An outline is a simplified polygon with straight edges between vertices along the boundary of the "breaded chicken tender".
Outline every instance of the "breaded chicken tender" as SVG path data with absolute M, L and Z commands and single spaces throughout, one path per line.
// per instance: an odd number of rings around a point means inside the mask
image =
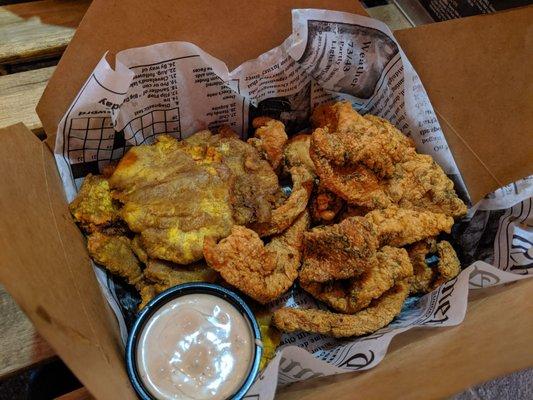
M 90 233 L 107 227 L 119 219 L 118 208 L 112 198 L 108 181 L 103 176 L 88 174 L 85 178 L 75 199 L 70 203 L 69 208 L 75 220 L 86 232 Z
M 311 135 L 307 134 L 300 134 L 290 138 L 287 143 L 284 150 L 284 162 L 285 170 L 288 171 L 293 167 L 300 166 L 304 166 L 315 178 L 316 173 L 314 164 L 310 156 L 310 147 Z
M 335 220 L 343 208 L 345 203 L 341 198 L 319 185 L 312 197 L 310 201 L 310 210 L 312 221 L 316 224 L 326 225 L 334 223 Z
M 274 300 L 290 288 L 297 277 L 300 264 L 300 252 L 303 233 L 308 227 L 309 220 L 308 213 L 304 212 L 283 234 L 273 237 L 269 243 L 265 245 L 258 235 L 250 229 L 240 226 L 234 226 L 229 236 L 218 243 L 207 237 L 204 246 L 204 256 L 209 266 L 219 273 L 225 281 L 242 291 L 260 303 L 264 304 Z
M 273 322 L 276 327 L 285 332 L 301 331 L 339 337 L 358 336 L 374 332 L 387 325 L 399 314 L 408 295 L 410 284 L 406 281 L 401 281 L 373 302 L 366 308 L 354 314 L 339 314 L 328 311 L 313 309 L 282 308 L 274 312 Z
M 463 216 L 466 212 L 466 206 L 457 196 L 454 190 L 453 183 L 435 161 L 429 156 L 416 153 L 413 142 L 387 121 L 376 116 L 369 115 L 361 116 L 346 101 L 330 105 L 321 106 L 315 110 L 313 118 L 316 128 L 312 135 L 310 153 L 323 186 L 341 197 L 351 204 L 372 209 L 389 207 L 395 205 L 410 209 L 443 213 L 455 218 Z
M 136 285 L 142 278 L 142 273 L 140 263 L 132 250 L 130 240 L 124 236 L 111 236 L 103 234 L 99 232 L 95 232 L 88 236 L 88 241 L 87 246 L 89 254 L 94 261 L 103 266 L 110 272 L 123 278 L 131 285 Z
M 391 207 L 383 210 L 375 210 L 362 217 L 353 217 L 347 218 L 335 225 L 317 227 L 304 234 L 303 253 L 303 262 L 300 274 L 300 279 L 304 284 L 308 282 L 324 282 L 341 279 L 347 279 L 361 275 L 377 262 L 376 253 L 379 248 L 386 245 L 398 247 L 421 240 L 425 238 L 435 236 L 443 231 L 449 233 L 454 219 L 441 214 L 401 209 L 397 207 Z
M 321 284 L 321 283 L 314 282 L 307 284 L 301 283 L 302 288 L 308 292 L 317 299 L 325 303 L 335 310 L 339 312 L 352 314 L 368 306 L 373 300 L 378 298 L 385 292 L 395 285 L 399 281 L 403 281 L 413 275 L 413 267 L 405 249 L 402 249 L 386 246 L 376 253 L 376 263 L 359 277 L 346 280 L 337 280 Z
M 460 262 L 454 249 L 450 243 L 446 241 L 441 241 L 437 243 L 437 251 L 439 259 L 437 267 L 438 274 L 433 284 L 433 289 L 450 280 L 454 278 L 459 274 L 461 266 L 460 267 Z
M 259 152 L 270 164 L 274 170 L 277 170 L 281 163 L 283 158 L 283 150 L 288 138 L 288 137 L 285 131 L 285 127 L 283 123 L 269 117 L 258 117 L 253 120 L 252 124 L 255 129 L 254 137 L 247 140 L 247 142 L 256 148 Z
M 279 206 L 271 211 L 271 218 L 268 223 L 254 224 L 250 227 L 262 237 L 281 233 L 290 226 L 291 226 L 298 216 L 302 214 L 306 208 L 313 188 L 314 181 L 313 177 L 304 166 L 298 166 L 290 169 L 293 185 L 291 195 Z
M 436 241 L 433 237 L 417 242 L 408 247 L 408 252 L 413 268 L 414 275 L 411 281 L 411 287 L 410 291 L 412 294 L 425 293 L 429 292 L 433 281 L 435 277 L 436 271 L 427 264 L 426 259 L 429 253 L 436 253 Z
M 234 221 L 236 225 L 248 226 L 255 223 L 266 223 L 270 221 L 272 209 L 276 207 L 282 193 L 276 174 L 268 162 L 262 158 L 254 147 L 240 139 L 236 133 L 227 128 L 221 130 L 219 134 L 214 135 L 207 140 L 207 144 L 222 155 L 221 162 L 231 170 L 233 183 L 231 194 Z
M 370 169 L 376 174 L 378 178 L 389 177 L 394 173 L 396 163 L 409 159 L 415 154 L 414 142 L 385 120 L 371 115 L 362 116 L 355 111 L 348 102 L 340 102 L 333 105 L 320 106 L 316 112 L 320 113 L 320 108 L 331 107 L 333 118 L 328 119 L 325 126 L 316 128 L 312 136 L 311 156 L 316 165 L 316 157 L 325 158 L 330 162 L 339 166 L 347 164 L 361 164 Z M 313 119 L 320 122 L 320 118 Z
M 149 280 L 159 285 L 159 289 L 164 288 L 163 291 L 171 287 L 190 282 L 208 282 L 212 283 L 217 280 L 218 274 L 203 261 L 193 264 L 184 266 L 182 265 L 177 265 L 166 261 L 150 259 L 144 272 L 144 277 Z
M 364 218 L 356 217 L 346 219 L 335 225 L 316 227 L 304 234 L 303 249 L 303 262 L 299 276 L 301 283 L 314 282 L 325 282 L 336 279 L 345 279 L 359 276 L 376 263 L 375 255 L 379 244 L 375 231 L 375 227 Z
M 138 309 L 141 309 L 158 294 L 172 287 L 182 284 L 192 282 L 208 282 L 212 283 L 217 280 L 218 274 L 210 268 L 203 262 L 199 262 L 195 264 L 184 266 L 161 260 L 149 259 L 147 262 L 147 266 L 143 272 L 143 279 L 140 283 L 136 285 L 141 297 L 141 302 Z
M 436 289 L 439 286 L 457 276 L 461 270 L 460 262 L 455 251 L 449 242 L 445 241 L 438 242 L 433 238 L 415 243 L 408 248 L 409 256 L 413 265 L 414 273 L 411 283 L 411 293 L 415 294 L 426 293 Z M 432 255 L 433 254 L 437 261 L 435 266 L 428 265 L 427 257 Z
M 391 207 L 383 210 L 375 210 L 366 214 L 364 218 L 372 224 L 375 228 L 375 232 L 379 239 L 380 244 L 400 247 L 426 238 L 435 236 L 442 232 L 450 233 L 452 227 L 454 222 L 452 218 L 445 215 L 427 211 L 416 211 L 395 207 Z

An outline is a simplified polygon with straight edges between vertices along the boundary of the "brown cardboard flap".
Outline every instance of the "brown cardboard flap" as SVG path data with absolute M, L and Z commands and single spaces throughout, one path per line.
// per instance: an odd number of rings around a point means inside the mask
M 443 22 L 395 32 L 397 38 L 419 75 L 427 91 L 474 202 L 495 189 L 533 173 L 533 114 L 532 110 L 533 98 L 532 84 L 533 80 L 532 34 L 533 6 L 499 13 Z
M 52 77 L 37 107 L 37 112 L 49 137 L 54 140 L 58 123 L 85 81 L 105 52 L 109 50 L 108 60 L 112 63 L 116 52 L 124 49 L 169 41 L 186 41 L 194 43 L 212 55 L 227 63 L 230 70 L 247 60 L 252 59 L 282 43 L 292 31 L 291 20 L 291 8 L 321 8 L 344 11 L 366 15 L 360 3 L 355 0 L 262 0 L 258 1 L 228 0 L 217 2 L 210 0 L 124 0 L 120 1 L 94 0 L 79 26 Z
M 477 384 L 515 371 L 533 366 L 533 347 L 531 343 L 531 334 L 533 327 L 533 311 L 531 297 L 533 278 L 511 284 L 471 292 L 467 313 L 464 322 L 457 327 L 443 328 L 413 329 L 395 337 L 384 360 L 375 368 L 361 373 L 349 373 L 296 383 L 280 390 L 276 397 L 280 400 L 296 399 L 303 400 L 333 399 L 337 400 L 366 399 L 416 400 L 443 399 Z
M 94 396 L 100 399 L 135 398 L 124 369 L 123 352 L 118 334 L 116 321 L 100 291 L 85 248 L 85 242 L 80 232 L 70 217 L 54 159 L 50 151 L 22 123 L 0 130 L 0 210 L 0 280 L 43 336 Z

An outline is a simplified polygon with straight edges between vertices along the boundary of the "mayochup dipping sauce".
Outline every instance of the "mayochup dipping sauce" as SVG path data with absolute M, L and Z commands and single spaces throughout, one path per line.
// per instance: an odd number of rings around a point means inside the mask
M 137 346 L 136 356 L 138 373 L 146 389 L 157 399 L 224 399 L 235 393 L 241 386 L 249 373 L 254 355 L 254 339 L 249 323 L 233 305 L 222 298 L 208 294 L 198 293 L 184 295 L 168 302 L 154 312 L 143 328 Z

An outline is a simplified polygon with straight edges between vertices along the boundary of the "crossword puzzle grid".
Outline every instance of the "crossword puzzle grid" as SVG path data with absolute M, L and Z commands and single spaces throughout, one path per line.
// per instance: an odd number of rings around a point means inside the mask
M 73 175 L 75 179 L 83 177 L 89 173 L 98 174 L 101 168 L 113 160 L 120 159 L 130 146 L 151 143 L 157 134 L 168 133 L 181 139 L 181 132 L 179 108 L 150 111 L 131 120 L 122 131 L 115 131 L 110 116 L 100 117 L 89 117 L 71 118 L 68 137 L 68 157 L 70 161 Z

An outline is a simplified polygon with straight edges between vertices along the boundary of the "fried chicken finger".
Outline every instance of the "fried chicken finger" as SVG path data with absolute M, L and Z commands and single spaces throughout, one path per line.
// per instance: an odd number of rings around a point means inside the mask
M 283 331 L 288 332 L 302 331 L 307 332 L 328 335 L 335 337 L 343 337 L 358 336 L 374 332 L 379 329 L 389 324 L 401 311 L 403 304 L 409 293 L 410 284 L 406 281 L 401 281 L 375 301 L 367 308 L 353 315 L 342 314 L 338 314 L 327 311 L 312 309 L 283 308 L 275 312 L 273 319 L 274 325 Z

